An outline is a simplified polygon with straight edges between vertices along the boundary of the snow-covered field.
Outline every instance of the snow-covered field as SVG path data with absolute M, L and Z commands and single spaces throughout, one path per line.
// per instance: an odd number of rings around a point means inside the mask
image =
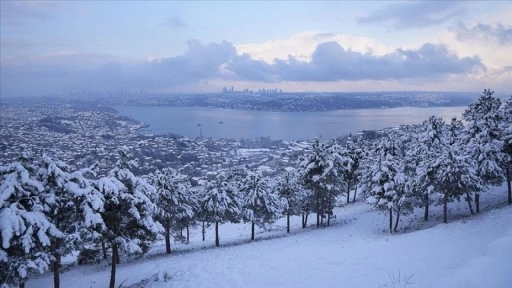
M 386 230 L 387 216 L 371 209 L 369 205 L 359 202 L 349 204 L 336 210 L 336 223 L 330 227 L 301 229 L 299 217 L 292 218 L 294 224 L 291 236 L 285 234 L 284 219 L 273 226 L 271 231 L 258 231 L 256 237 L 260 239 L 252 243 L 246 243 L 250 236 L 250 227 L 246 224 L 225 224 L 220 227 L 221 248 L 212 248 L 214 240 L 212 230 L 208 230 L 206 242 L 201 241 L 200 228 L 192 230 L 190 245 L 176 244 L 172 248 L 180 252 L 169 255 L 162 255 L 163 246 L 155 247 L 146 258 L 123 263 L 118 266 L 116 286 L 129 287 L 291 287 L 457 287 L 465 288 L 480 287 L 506 288 L 512 287 L 512 206 L 504 206 L 506 199 L 505 187 L 498 187 L 482 196 L 482 214 L 470 216 L 465 202 L 450 204 L 449 224 L 442 224 L 440 207 L 431 208 L 432 219 L 428 222 L 421 220 L 422 211 L 418 210 L 414 215 L 402 218 L 400 233 L 390 235 Z M 61 274 L 61 287 L 108 287 L 111 266 L 105 262 L 97 265 L 77 266 Z M 52 275 L 49 273 L 39 278 L 28 281 L 26 287 L 53 287 Z M 311 214 L 309 224 L 314 224 L 315 217 Z

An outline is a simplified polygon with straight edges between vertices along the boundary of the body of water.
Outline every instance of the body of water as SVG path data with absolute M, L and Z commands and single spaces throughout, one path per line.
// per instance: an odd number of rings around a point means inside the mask
M 120 115 L 129 116 L 150 126 L 149 134 L 162 134 L 171 133 L 184 136 L 195 137 L 201 136 L 217 138 L 252 139 L 262 137 L 271 137 L 272 139 L 295 140 L 313 139 L 317 137 L 328 139 L 364 130 L 371 130 L 397 126 L 401 124 L 419 124 L 432 115 L 441 117 L 448 122 L 453 117 L 461 118 L 462 112 L 468 107 L 431 107 L 427 108 L 409 107 L 382 109 L 360 109 L 314 112 L 281 112 L 247 111 L 223 109 L 187 107 L 144 106 L 120 106 L 116 108 Z

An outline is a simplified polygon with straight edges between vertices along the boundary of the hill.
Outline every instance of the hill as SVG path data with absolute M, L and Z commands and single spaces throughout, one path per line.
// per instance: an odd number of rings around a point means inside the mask
M 127 262 L 124 258 L 118 269 L 117 283 L 121 283 L 119 287 L 247 287 L 462 287 L 466 288 L 479 287 L 509 288 L 512 283 L 512 207 L 499 208 L 506 202 L 505 187 L 495 187 L 483 195 L 485 204 L 480 215 L 470 216 L 465 202 L 450 204 L 450 224 L 441 224 L 441 207 L 435 207 L 432 212 L 432 221 L 421 222 L 421 211 L 401 220 L 402 233 L 390 235 L 386 231 L 386 215 L 372 210 L 370 206 L 360 201 L 336 209 L 337 221 L 332 227 L 300 229 L 300 218 L 293 219 L 295 224 L 292 235 L 287 236 L 284 227 L 284 221 L 279 221 L 267 231 L 258 231 L 258 241 L 248 243 L 250 227 L 244 224 L 226 224 L 221 227 L 222 247 L 214 249 L 211 229 L 207 234 L 207 242 L 201 242 L 201 229 L 192 230 L 190 245 L 176 244 L 172 247 L 176 252 L 171 256 L 162 255 L 163 247 L 158 245 L 144 258 Z M 97 265 L 74 267 L 61 275 L 62 287 L 106 287 L 109 280 L 109 264 L 105 262 Z M 28 281 L 26 287 L 52 287 L 52 275 L 48 274 L 39 278 Z

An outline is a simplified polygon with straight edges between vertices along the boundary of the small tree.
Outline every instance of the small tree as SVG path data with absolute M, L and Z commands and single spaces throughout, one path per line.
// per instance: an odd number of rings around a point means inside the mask
M 225 173 L 219 173 L 214 181 L 207 183 L 203 192 L 204 192 L 199 201 L 200 212 L 202 216 L 201 217 L 206 223 L 215 223 L 215 241 L 216 247 L 220 247 L 219 228 L 219 223 L 230 222 L 235 223 L 239 222 L 240 208 L 240 204 L 236 194 L 235 185 L 229 182 Z
M 38 170 L 38 177 L 45 189 L 41 196 L 45 205 L 44 213 L 49 220 L 63 233 L 63 237 L 50 237 L 51 243 L 50 248 L 50 252 L 53 257 L 52 263 L 54 275 L 54 288 L 60 287 L 60 275 L 61 257 L 79 249 L 79 246 L 82 242 L 81 232 L 87 229 L 92 229 L 103 224 L 99 213 L 103 208 L 103 197 L 97 190 L 92 187 L 91 180 L 84 177 L 84 173 L 88 172 L 88 170 L 70 171 L 69 166 L 60 161 L 55 161 L 46 155 L 43 155 L 42 167 Z
M 166 253 L 171 253 L 171 245 L 170 241 L 171 235 L 171 230 L 179 228 L 180 222 L 184 219 L 192 219 L 195 213 L 195 199 L 192 198 L 196 195 L 190 192 L 191 186 L 189 181 L 185 176 L 180 174 L 175 170 L 171 168 L 166 168 L 161 171 L 157 170 L 154 174 L 148 176 L 149 182 L 157 188 L 154 201 L 158 208 L 158 212 L 156 215 L 156 219 L 163 225 L 165 232 Z
M 0 255 L 0 267 L 1 271 L 0 285 L 15 285 L 23 288 L 30 271 L 35 270 L 41 273 L 48 269 L 52 257 L 45 249 L 51 245 L 50 237 L 62 237 L 62 233 L 45 217 L 43 204 L 39 195 L 44 191 L 44 187 L 31 175 L 36 169 L 29 163 L 30 155 L 24 151 L 19 161 L 0 167 L 0 240 L 1 244 Z
M 315 139 L 315 141 L 305 155 L 299 159 L 299 174 L 300 174 L 304 185 L 313 192 L 313 210 L 317 215 L 317 219 L 316 224 L 319 228 L 323 223 L 323 219 L 326 213 L 326 197 L 327 193 L 326 188 L 330 185 L 327 181 L 332 180 L 331 177 L 326 177 L 330 172 L 334 172 L 334 163 L 331 157 L 327 152 L 327 148 L 325 144 L 318 139 Z
M 494 92 L 489 89 L 484 89 L 484 91 L 476 101 L 470 104 L 468 108 L 463 114 L 464 119 L 467 124 L 463 131 L 461 138 L 464 148 L 471 157 L 476 160 L 478 174 L 485 184 L 497 185 L 502 183 L 504 174 L 500 165 L 502 161 L 503 144 L 501 126 L 501 114 L 499 110 L 501 105 L 500 99 L 494 96 Z M 475 196 L 476 212 L 479 213 L 479 207 L 480 191 L 475 191 Z
M 512 97 L 511 95 L 504 104 L 500 110 L 501 117 L 500 130 L 502 131 L 503 149 L 502 147 L 503 155 L 501 160 L 501 164 L 505 171 L 505 175 L 507 183 L 508 197 L 508 204 L 512 204 L 512 187 L 511 183 L 512 179 Z
M 243 182 L 241 190 L 242 195 L 242 214 L 245 221 L 251 224 L 251 240 L 255 240 L 255 225 L 261 228 L 268 224 L 275 222 L 275 221 L 282 212 L 282 206 L 277 193 L 272 189 L 268 183 L 268 180 L 259 173 L 255 172 L 248 174 L 246 179 Z
M 274 186 L 282 200 L 283 211 L 286 216 L 287 220 L 287 233 L 290 233 L 290 216 L 304 214 L 303 205 L 307 200 L 309 196 L 303 186 L 301 185 L 299 176 L 294 168 L 288 167 L 285 171 L 281 173 L 278 177 L 276 185 Z
M 399 143 L 402 143 L 397 134 L 393 134 L 388 137 L 380 139 L 374 151 L 375 158 L 367 159 L 366 167 L 363 173 L 366 176 L 364 181 L 367 187 L 366 196 L 368 196 L 368 203 L 372 204 L 375 208 L 382 210 L 387 210 L 389 214 L 389 229 L 390 233 L 397 231 L 400 215 L 411 212 L 413 208 L 413 197 L 411 190 L 407 189 L 407 184 L 409 180 L 405 171 L 404 153 L 403 148 Z M 395 225 L 393 229 L 393 214 L 396 214 Z
M 417 141 L 415 141 L 415 145 L 412 146 L 407 155 L 409 160 L 407 162 L 416 166 L 415 172 L 416 176 L 412 185 L 411 189 L 417 189 L 424 209 L 424 220 L 428 220 L 429 214 L 430 197 L 433 192 L 433 184 L 436 180 L 435 178 L 437 171 L 435 170 L 438 166 L 438 158 L 443 152 L 444 147 L 446 144 L 443 137 L 445 137 L 445 122 L 440 118 L 433 116 L 431 116 L 428 120 L 424 121 L 419 132 Z
M 448 127 L 445 135 L 443 148 L 440 155 L 438 155 L 434 168 L 435 173 L 432 178 L 436 191 L 442 192 L 443 214 L 443 220 L 447 224 L 448 202 L 454 199 L 459 199 L 462 195 L 483 190 L 482 181 L 476 169 L 477 165 L 475 161 L 460 148 L 460 144 L 457 141 L 457 132 L 461 124 L 460 121 L 454 118 Z
M 104 209 L 100 214 L 104 223 L 102 229 L 98 231 L 111 246 L 112 252 L 112 263 L 110 283 L 110 288 L 115 288 L 116 265 L 119 261 L 119 252 L 134 253 L 143 253 L 147 248 L 149 243 L 155 239 L 156 235 L 164 231 L 160 223 L 155 221 L 153 218 L 157 210 L 156 206 L 150 199 L 157 190 L 143 179 L 134 175 L 129 169 L 135 163 L 132 161 L 128 161 L 128 156 L 126 152 L 121 149 L 119 159 L 115 168 L 110 171 L 108 176 L 100 178 L 95 184 L 97 189 L 102 193 L 105 200 Z

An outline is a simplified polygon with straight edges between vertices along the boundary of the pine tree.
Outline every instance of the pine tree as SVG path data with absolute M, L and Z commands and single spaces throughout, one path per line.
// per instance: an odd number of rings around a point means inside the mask
M 512 204 L 512 187 L 511 183 L 512 179 L 512 97 L 511 95 L 501 108 L 500 110 L 501 118 L 500 129 L 502 132 L 503 147 L 502 149 L 503 153 L 501 161 L 501 165 L 505 170 L 505 175 L 507 183 L 508 197 L 508 204 Z
M 350 192 L 354 187 L 353 201 L 355 201 L 357 193 L 358 183 L 360 179 L 360 170 L 361 162 L 363 157 L 363 153 L 362 149 L 357 146 L 350 138 L 346 143 L 346 152 L 345 156 L 349 157 L 352 162 L 345 174 L 344 178 L 347 184 L 347 203 L 351 202 L 350 201 Z
M 290 233 L 290 216 L 294 215 L 298 215 L 302 214 L 304 219 L 305 212 L 303 208 L 304 203 L 307 203 L 308 199 L 310 196 L 305 188 L 301 185 L 299 176 L 297 172 L 294 168 L 289 167 L 279 175 L 275 186 L 274 186 L 282 200 L 283 211 L 286 216 L 287 220 L 287 233 Z M 302 226 L 305 226 L 304 222 Z
M 454 118 L 447 127 L 443 140 L 444 144 L 440 153 L 437 157 L 432 170 L 435 171 L 432 176 L 435 191 L 439 191 L 442 195 L 443 213 L 443 220 L 447 224 L 448 202 L 458 199 L 464 194 L 468 197 L 469 193 L 483 190 L 482 181 L 476 169 L 476 163 L 471 156 L 467 155 L 458 142 L 458 134 L 462 125 L 461 121 Z M 470 199 L 465 200 L 470 201 Z
M 411 188 L 417 190 L 418 195 L 424 208 L 424 220 L 428 220 L 429 216 L 429 210 L 431 194 L 435 193 L 433 184 L 436 180 L 436 170 L 438 157 L 442 154 L 446 144 L 443 139 L 445 131 L 445 122 L 440 118 L 433 116 L 431 116 L 428 120 L 424 121 L 418 134 L 418 138 L 409 150 L 407 163 L 410 163 L 416 166 L 415 172 L 416 176 Z
M 44 213 L 49 221 L 51 221 L 60 231 L 64 233 L 63 237 L 50 237 L 51 243 L 50 252 L 53 257 L 52 263 L 54 275 L 54 288 L 60 287 L 60 275 L 61 258 L 66 255 L 78 249 L 82 241 L 81 233 L 87 229 L 92 229 L 103 224 L 99 213 L 103 208 L 103 199 L 101 194 L 97 190 L 92 187 L 91 181 L 83 176 L 90 170 L 81 170 L 72 172 L 68 165 L 60 161 L 55 161 L 46 155 L 42 155 L 42 167 L 39 169 L 37 177 L 44 187 L 44 193 L 40 193 L 44 204 Z
M 248 173 L 248 176 L 243 180 L 240 191 L 242 196 L 242 214 L 245 222 L 251 223 L 251 240 L 255 240 L 255 226 L 262 227 L 275 221 L 282 212 L 282 206 L 277 193 L 270 187 L 267 179 L 257 172 Z
M 157 190 L 155 194 L 154 202 L 158 208 L 158 212 L 155 217 L 163 226 L 165 230 L 166 253 L 171 253 L 171 246 L 170 242 L 172 229 L 180 229 L 180 225 L 186 220 L 194 217 L 197 204 L 196 203 L 195 194 L 191 192 L 191 186 L 189 180 L 183 175 L 171 168 L 165 168 L 161 171 L 157 170 L 154 174 L 148 176 L 149 182 L 155 186 Z
M 135 176 L 130 170 L 135 161 L 128 161 L 128 155 L 125 151 L 121 150 L 119 159 L 115 168 L 111 170 L 107 176 L 99 179 L 95 184 L 97 189 L 103 194 L 104 200 L 104 210 L 100 213 L 104 224 L 104 228 L 98 231 L 107 242 L 111 245 L 112 253 L 112 263 L 110 283 L 110 288 L 114 288 L 115 284 L 116 266 L 119 262 L 120 252 L 133 253 L 143 253 L 147 249 L 150 242 L 155 240 L 156 235 L 164 231 L 160 223 L 155 221 L 153 217 L 156 213 L 157 209 L 155 204 L 150 200 L 155 192 L 155 188 L 147 183 L 144 179 Z
M 501 157 L 503 149 L 502 132 L 500 128 L 501 120 L 500 108 L 501 102 L 499 98 L 493 96 L 494 92 L 489 89 L 484 89 L 484 91 L 476 101 L 470 104 L 463 114 L 464 119 L 467 124 L 463 131 L 461 138 L 464 148 L 471 157 L 476 160 L 478 174 L 486 184 L 497 185 L 502 183 L 504 174 L 500 166 L 501 162 Z M 479 207 L 480 191 L 475 191 L 475 196 L 476 212 L 479 213 Z
M 317 218 L 316 224 L 319 228 L 323 223 L 323 219 L 327 211 L 326 204 L 326 199 L 329 192 L 325 189 L 331 187 L 329 182 L 332 177 L 327 177 L 330 172 L 334 172 L 334 164 L 331 157 L 327 152 L 327 148 L 325 144 L 318 139 L 317 138 L 305 155 L 299 159 L 299 173 L 305 186 L 313 192 L 313 212 L 316 212 Z
M 411 190 L 407 189 L 409 179 L 405 171 L 405 158 L 404 147 L 401 145 L 402 141 L 397 134 L 392 134 L 387 137 L 382 138 L 378 141 L 374 150 L 374 157 L 367 159 L 365 165 L 364 180 L 367 190 L 365 194 L 368 198 L 368 203 L 372 204 L 375 208 L 386 211 L 387 210 L 389 214 L 389 229 L 390 233 L 397 231 L 400 215 L 408 213 L 412 211 L 414 199 Z M 393 226 L 393 214 L 396 214 L 394 229 Z
M 0 285 L 12 285 L 24 287 L 24 283 L 30 272 L 34 270 L 43 273 L 48 267 L 52 258 L 47 249 L 51 244 L 50 237 L 62 237 L 62 233 L 44 216 L 44 207 L 39 195 L 44 191 L 44 187 L 34 178 L 35 167 L 30 164 L 31 156 L 29 152 L 23 152 L 20 161 L 14 162 L 8 165 L 0 166 L 0 240 L 1 244 L 0 255 L 0 267 L 1 271 Z
M 219 224 L 227 222 L 237 223 L 239 221 L 241 210 L 239 200 L 237 196 L 236 185 L 233 183 L 228 181 L 228 178 L 225 173 L 219 173 L 215 179 L 206 185 L 199 201 L 200 212 L 202 220 L 208 223 L 215 223 L 215 241 L 216 247 L 220 247 L 219 228 Z

